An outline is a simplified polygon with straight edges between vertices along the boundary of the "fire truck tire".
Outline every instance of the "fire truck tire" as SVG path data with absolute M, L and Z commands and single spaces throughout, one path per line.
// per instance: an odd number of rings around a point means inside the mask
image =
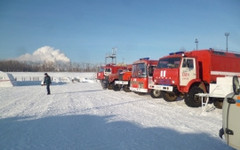
M 170 102 L 176 101 L 178 97 L 174 92 L 162 92 L 163 97 L 165 101 Z
M 130 91 L 129 86 L 125 85 L 124 84 L 123 89 L 125 92 L 131 92 L 131 89 Z
M 116 91 L 120 91 L 121 87 L 118 85 L 113 85 L 113 90 Z
M 154 98 L 160 98 L 162 95 L 160 90 L 156 90 L 152 89 L 150 92 L 151 97 Z
M 201 98 L 197 96 L 195 96 L 195 94 L 200 93 L 204 93 L 204 91 L 199 87 L 195 86 L 191 88 L 189 92 L 185 97 L 185 102 L 187 106 L 192 107 L 200 107 L 201 105 Z
M 107 88 L 110 90 L 113 90 L 114 85 L 112 84 L 108 84 Z

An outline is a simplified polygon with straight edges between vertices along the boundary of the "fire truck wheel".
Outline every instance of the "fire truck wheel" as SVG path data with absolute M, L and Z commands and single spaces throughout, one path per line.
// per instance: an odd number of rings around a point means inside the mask
M 200 93 L 204 93 L 204 91 L 199 87 L 195 86 L 193 87 L 192 87 L 187 95 L 186 94 L 185 101 L 186 105 L 190 107 L 200 107 L 201 105 L 201 98 L 199 96 L 195 96 L 195 94 Z
M 161 91 L 159 90 L 151 90 L 150 93 L 151 97 L 154 98 L 159 98 L 163 95 L 161 95 Z
M 164 100 L 168 101 L 169 102 L 176 101 L 176 100 L 178 96 L 173 92 L 162 92 Z
M 113 84 L 109 84 L 107 88 L 110 90 L 113 90 Z
M 118 85 L 113 85 L 113 90 L 116 91 L 120 91 L 121 87 Z
M 127 85 L 124 85 L 123 88 L 124 91 L 127 92 L 131 92 L 131 91 Z

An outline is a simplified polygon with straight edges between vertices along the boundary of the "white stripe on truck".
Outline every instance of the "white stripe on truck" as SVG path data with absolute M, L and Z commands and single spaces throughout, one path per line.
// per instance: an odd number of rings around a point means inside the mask
M 240 74 L 240 72 L 230 72 L 216 71 L 211 71 L 211 75 L 219 75 L 232 76 L 236 75 L 239 76 Z

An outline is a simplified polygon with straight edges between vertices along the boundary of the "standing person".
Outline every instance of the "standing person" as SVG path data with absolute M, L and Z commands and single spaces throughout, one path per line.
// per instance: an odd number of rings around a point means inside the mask
M 45 75 L 44 80 L 44 85 L 46 85 L 47 89 L 46 87 L 47 91 L 47 95 L 50 95 L 50 88 L 51 80 L 50 76 L 46 73 L 43 75 Z

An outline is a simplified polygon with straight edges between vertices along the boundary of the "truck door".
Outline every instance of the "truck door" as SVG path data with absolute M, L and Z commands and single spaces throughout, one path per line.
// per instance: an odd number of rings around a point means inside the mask
M 228 98 L 224 100 L 224 111 L 225 115 L 223 119 L 225 119 L 223 126 L 225 133 L 225 137 L 227 144 L 237 149 L 240 149 L 240 116 L 239 118 L 240 112 L 240 95 L 234 95 L 234 97 L 232 98 Z
M 148 67 L 148 88 L 151 88 L 154 84 L 153 79 L 152 81 L 153 76 L 154 68 L 156 68 L 156 66 L 152 66 L 152 65 Z
M 180 72 L 180 86 L 187 86 L 187 85 L 191 80 L 196 79 L 196 62 L 195 58 L 183 58 L 183 59 L 180 69 L 179 74 Z

